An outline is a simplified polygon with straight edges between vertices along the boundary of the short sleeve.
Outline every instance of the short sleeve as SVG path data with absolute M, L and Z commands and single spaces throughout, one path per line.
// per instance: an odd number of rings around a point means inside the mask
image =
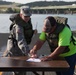
M 44 32 L 42 32 L 39 37 L 39 39 L 45 41 L 46 39 L 46 33 Z
M 61 46 L 66 46 L 70 45 L 71 35 L 71 30 L 69 28 L 65 27 L 61 33 L 59 35 L 59 40 L 58 45 Z

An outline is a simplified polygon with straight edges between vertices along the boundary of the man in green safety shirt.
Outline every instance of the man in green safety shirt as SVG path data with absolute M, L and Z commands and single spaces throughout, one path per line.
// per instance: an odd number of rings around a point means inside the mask
M 68 70 L 64 72 L 56 72 L 57 75 L 73 75 L 74 73 L 75 66 L 76 60 L 76 44 L 75 46 L 76 43 L 73 35 L 72 34 L 72 33 L 69 27 L 68 26 L 68 25 L 62 23 L 58 23 L 55 18 L 56 17 L 49 16 L 45 18 L 43 27 L 42 32 L 39 37 L 39 39 L 34 46 L 30 51 L 30 52 L 31 57 L 37 57 L 37 51 L 42 47 L 45 42 L 46 41 L 47 41 L 50 47 L 51 53 L 47 56 L 42 57 L 41 60 L 42 61 L 48 61 L 54 59 L 55 59 L 60 56 L 60 57 L 64 57 L 66 61 L 67 61 L 70 66 L 69 70 Z

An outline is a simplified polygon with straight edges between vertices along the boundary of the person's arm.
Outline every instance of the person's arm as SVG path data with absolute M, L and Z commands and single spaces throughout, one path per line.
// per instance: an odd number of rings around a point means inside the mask
M 38 51 L 42 46 L 46 40 L 46 33 L 44 32 L 42 32 L 39 37 L 39 39 L 34 46 L 30 51 L 30 55 L 34 57 L 37 53 L 37 49 Z
M 40 49 L 44 43 L 46 41 L 43 41 L 39 39 L 36 43 L 32 49 L 32 50 L 36 51 Z
M 60 54 L 62 54 L 67 46 L 59 46 L 53 51 L 55 52 L 52 52 L 49 56 L 53 59 L 57 58 Z
M 16 38 L 18 46 L 24 55 L 27 55 L 29 51 L 29 48 L 26 42 L 26 40 L 24 36 L 23 28 L 22 27 L 17 25 L 16 28 L 16 32 L 15 32 L 16 34 Z
M 59 46 L 54 50 L 55 51 L 49 54 L 49 55 L 42 58 L 41 57 L 41 61 L 46 61 L 50 60 L 55 59 L 62 53 L 63 53 L 66 47 L 67 46 Z
M 30 51 L 30 52 L 31 57 L 37 57 L 37 56 L 36 53 L 37 55 L 37 50 L 39 50 L 41 48 L 45 41 L 43 41 L 39 39 Z

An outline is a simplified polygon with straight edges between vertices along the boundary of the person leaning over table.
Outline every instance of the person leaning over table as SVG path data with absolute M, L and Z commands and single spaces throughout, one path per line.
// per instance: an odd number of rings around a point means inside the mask
M 31 12 L 31 10 L 29 6 L 22 6 L 20 9 L 20 13 L 14 14 L 10 16 L 10 21 L 11 19 L 12 23 L 10 27 L 10 34 L 7 41 L 7 48 L 3 55 L 4 57 L 8 57 L 8 56 L 12 57 L 17 56 L 24 56 L 28 55 L 30 49 L 29 48 L 29 44 L 31 43 L 32 37 L 35 32 L 36 35 L 37 30 L 33 30 L 33 29 L 30 16 L 32 15 Z M 24 75 L 24 73 L 20 72 L 15 72 L 15 74 L 13 75 Z
M 56 72 L 57 75 L 73 75 L 74 73 L 75 66 L 76 60 L 76 45 L 73 44 L 73 41 L 71 41 L 71 36 L 72 34 L 70 28 L 69 29 L 67 25 L 59 25 L 56 21 L 54 17 L 50 16 L 46 17 L 48 18 L 45 18 L 43 27 L 42 32 L 39 37 L 39 39 L 34 46 L 30 51 L 31 58 L 32 57 L 37 57 L 37 51 L 40 49 L 47 39 L 48 39 L 50 43 L 50 47 L 52 51 L 52 53 L 51 53 L 47 56 L 42 57 L 41 60 L 42 61 L 46 61 L 54 59 L 58 57 L 58 56 L 63 57 L 64 57 L 66 61 L 67 61 L 70 66 L 69 70 L 65 72 Z

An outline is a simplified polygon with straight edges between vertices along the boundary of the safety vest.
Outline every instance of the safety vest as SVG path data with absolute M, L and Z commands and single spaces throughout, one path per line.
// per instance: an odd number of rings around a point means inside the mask
M 69 29 L 69 26 L 67 25 L 57 23 L 57 26 L 53 33 L 50 34 L 46 33 L 46 39 L 50 47 L 52 53 L 55 49 L 56 47 L 57 49 L 58 45 L 59 35 L 60 31 L 61 33 L 64 28 L 66 25 Z M 73 42 L 74 45 L 76 45 L 75 42 L 76 41 L 73 37 L 73 35 L 71 35 L 71 39 L 70 42 Z M 70 51 L 69 47 L 67 46 L 64 51 L 63 53 Z
M 58 47 L 59 34 L 63 29 L 64 29 L 65 25 L 57 24 L 56 28 L 53 33 L 50 34 L 46 33 L 46 39 L 51 49 L 51 53 L 52 52 L 54 51 L 56 47 Z
M 31 18 L 28 23 L 25 23 L 21 18 L 19 14 L 15 14 L 17 15 L 12 15 L 10 18 L 10 19 L 12 22 L 12 24 L 10 26 L 10 33 L 11 39 L 12 37 L 14 41 L 16 41 L 13 37 L 12 32 L 13 26 L 17 24 L 18 25 L 22 26 L 24 31 L 24 34 L 27 44 L 30 44 L 32 36 L 33 36 L 34 31 L 32 27 L 31 20 Z M 10 38 L 10 37 L 9 36 L 9 38 Z

